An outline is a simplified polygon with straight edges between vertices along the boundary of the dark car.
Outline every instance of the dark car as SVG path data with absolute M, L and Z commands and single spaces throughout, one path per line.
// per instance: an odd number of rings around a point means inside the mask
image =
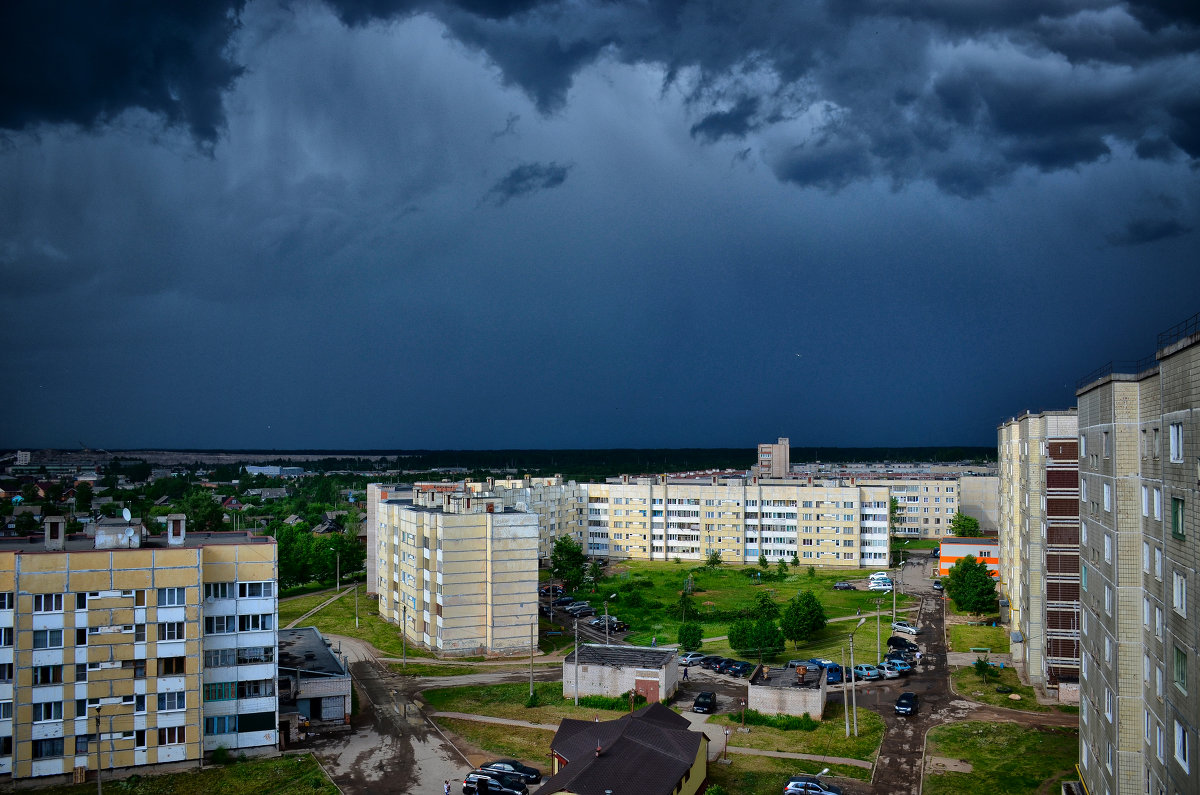
M 720 666 L 715 669 L 719 674 L 731 674 L 734 667 L 738 665 L 741 661 L 732 658 L 728 658 L 721 663 Z
M 507 776 L 523 780 L 528 784 L 536 784 L 540 782 L 542 777 L 541 773 L 538 769 L 527 766 L 515 760 L 509 759 L 500 759 L 480 766 L 479 770 L 494 771 Z
M 883 661 L 898 661 L 907 663 L 911 663 L 915 658 L 915 653 L 897 650 L 893 650 L 886 654 Z
M 706 660 L 701 663 L 702 667 L 710 670 L 717 671 L 721 664 L 725 663 L 726 659 L 720 656 L 714 656 L 710 658 L 706 658 Z
M 917 711 L 919 702 L 916 694 L 912 692 L 903 692 L 897 699 L 895 703 L 895 713 L 902 715 L 914 715 Z
M 706 714 L 714 712 L 716 708 L 717 702 L 715 693 L 710 691 L 702 691 L 697 696 L 694 701 L 692 709 L 693 712 Z
M 573 597 L 567 596 L 560 596 L 551 602 L 552 605 L 558 607 L 566 606 L 571 604 L 575 601 Z
M 886 645 L 891 648 L 898 649 L 904 651 L 910 651 L 914 652 L 919 650 L 919 646 L 910 640 L 897 635 L 888 638 Z
M 838 590 L 857 590 L 855 586 L 851 583 L 843 581 L 834 582 L 833 589 Z
M 932 585 L 933 589 L 939 591 L 944 591 L 944 586 L 941 581 L 934 581 Z
M 464 795 L 475 795 L 475 793 L 497 793 L 501 795 L 527 795 L 529 789 L 523 780 L 494 771 L 475 770 L 465 776 L 462 785 Z
M 752 673 L 755 667 L 754 663 L 744 662 L 738 662 L 730 668 L 728 672 L 730 675 L 738 678 L 747 677 Z
M 553 596 L 557 597 L 563 595 L 563 587 L 559 585 L 546 585 L 539 588 L 539 592 L 543 595 L 548 596 Z
M 594 608 L 589 607 L 585 607 L 578 610 L 570 611 L 570 615 L 578 619 L 579 618 L 592 617 L 596 616 L 596 612 Z

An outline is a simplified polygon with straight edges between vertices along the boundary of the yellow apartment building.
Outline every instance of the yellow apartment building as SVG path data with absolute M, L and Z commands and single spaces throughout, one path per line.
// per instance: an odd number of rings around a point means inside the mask
M 137 520 L 95 528 L 96 537 L 66 536 L 63 517 L 47 517 L 42 538 L 0 538 L 0 773 L 16 779 L 69 775 L 79 780 L 119 768 L 193 762 L 220 746 L 246 754 L 277 747 L 277 707 L 275 695 L 276 548 L 273 539 L 242 533 L 203 533 L 186 536 L 183 515 L 171 515 L 163 536 L 146 535 Z

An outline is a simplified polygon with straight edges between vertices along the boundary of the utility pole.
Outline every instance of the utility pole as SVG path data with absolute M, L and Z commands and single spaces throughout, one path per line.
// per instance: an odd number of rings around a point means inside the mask
M 575 634 L 574 669 L 574 705 L 578 706 L 579 702 L 578 683 L 579 662 L 578 655 L 579 650 L 578 621 L 577 617 L 574 622 Z
M 897 592 L 899 584 L 899 575 L 897 575 L 896 579 L 893 583 L 893 587 L 892 589 L 893 595 L 892 618 L 893 624 L 896 620 L 897 600 Z
M 843 701 L 845 724 L 845 735 L 847 739 L 850 735 L 849 710 L 849 702 L 847 696 L 847 684 L 849 680 L 850 671 L 846 667 L 846 654 L 845 647 L 842 648 L 842 662 L 843 674 L 842 681 Z
M 881 612 L 880 608 L 883 601 L 882 599 L 875 599 L 877 620 L 877 659 L 881 661 L 882 659 L 881 644 L 881 622 L 880 618 Z
M 604 605 L 605 646 L 610 645 L 609 632 L 608 607 L 608 600 L 604 600 Z
M 405 603 L 402 607 L 402 671 L 406 670 L 406 651 L 407 645 L 406 641 L 407 625 L 407 604 Z
M 531 623 L 531 637 L 530 664 L 530 699 L 534 694 L 534 654 L 536 647 L 535 633 L 537 625 L 537 617 L 536 612 Z
M 854 634 L 865 623 L 866 619 L 864 616 L 857 624 L 849 636 L 850 650 L 851 697 L 853 713 L 854 733 L 857 738 L 858 735 L 856 693 L 854 667 Z
M 98 795 L 102 795 L 101 768 L 102 763 L 101 758 L 101 751 L 100 747 L 101 737 L 100 726 L 101 722 L 100 717 L 100 706 L 96 706 L 96 753 L 97 767 L 96 771 L 97 791 Z

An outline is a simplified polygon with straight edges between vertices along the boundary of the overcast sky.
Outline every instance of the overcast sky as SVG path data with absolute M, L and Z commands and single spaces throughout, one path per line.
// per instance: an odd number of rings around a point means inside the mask
M 1190 0 L 831 0 L 811 3 L 746 0 L 365 0 L 131 3 L 62 1 L 0 4 L 0 337 L 4 376 L 0 447 L 409 448 L 748 446 L 786 434 L 795 445 L 994 445 L 996 423 L 1019 411 L 1073 406 L 1075 381 L 1104 362 L 1153 355 L 1157 333 L 1200 311 L 1200 4 Z

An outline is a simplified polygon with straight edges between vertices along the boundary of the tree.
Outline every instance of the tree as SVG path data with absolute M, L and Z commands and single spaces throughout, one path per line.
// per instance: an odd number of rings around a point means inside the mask
M 749 619 L 744 618 L 736 620 L 727 631 L 727 638 L 731 648 L 740 651 L 750 649 L 753 645 L 754 623 Z
M 788 571 L 788 566 L 787 561 L 783 558 L 779 558 L 777 565 L 777 571 L 779 579 L 783 579 L 786 578 Z
M 767 560 L 765 555 L 760 555 L 758 563 L 761 569 L 765 570 L 769 568 L 769 563 Z
M 685 651 L 694 651 L 700 648 L 702 644 L 702 625 L 695 622 L 687 622 L 680 625 L 677 638 L 679 647 Z
M 29 536 L 37 534 L 40 529 L 40 524 L 32 513 L 22 513 L 16 516 L 15 523 L 15 530 L 18 535 L 25 536 Z
M 579 543 L 570 536 L 565 535 L 557 537 L 550 558 L 550 566 L 552 577 L 562 581 L 565 591 L 576 591 L 583 581 L 586 562 L 586 557 Z
M 695 598 L 685 591 L 680 596 L 678 603 L 681 621 L 686 622 L 689 615 L 695 616 L 697 611 L 695 604 Z
M 765 591 L 759 591 L 755 596 L 755 601 L 749 613 L 756 620 L 762 619 L 773 620 L 777 619 L 780 615 L 780 607 L 772 598 L 770 594 Z
M 709 552 L 705 564 L 707 568 L 716 568 L 722 565 L 721 551 L 713 549 Z
M 955 514 L 950 523 L 950 528 L 954 536 L 959 537 L 981 537 L 984 535 L 980 528 L 980 524 L 977 519 L 960 512 Z
M 187 517 L 189 529 L 199 531 L 217 531 L 223 529 L 223 511 L 213 498 L 212 493 L 205 489 L 197 488 L 191 491 L 183 501 L 183 511 Z
M 902 522 L 902 511 L 897 497 L 891 497 L 889 501 L 889 513 L 888 517 L 889 535 L 894 536 L 898 531 L 899 526 Z
M 740 654 L 758 654 L 763 657 L 780 653 L 785 645 L 785 638 L 773 619 L 761 618 L 756 621 L 744 618 L 735 622 L 728 630 L 729 645 Z
M 988 612 L 994 609 L 996 605 L 995 581 L 988 571 L 987 565 L 968 554 L 951 568 L 945 582 L 946 591 L 953 601 L 957 609 L 976 614 Z
M 791 641 L 798 647 L 799 643 L 810 638 L 826 626 L 827 618 L 821 603 L 811 590 L 806 590 L 793 597 L 788 603 L 784 610 L 781 622 L 781 629 L 785 638 Z
M 80 483 L 76 488 L 76 510 L 85 512 L 90 511 L 93 498 L 93 488 L 91 483 L 85 481 Z
M 603 566 L 597 561 L 592 561 L 587 569 L 586 579 L 591 583 L 593 592 L 595 592 L 596 586 L 604 576 L 603 571 Z
M 978 657 L 972 666 L 974 670 L 985 685 L 990 679 L 999 677 L 999 673 L 990 663 L 986 657 Z
M 792 557 L 791 564 L 793 568 L 799 568 L 800 564 L 800 560 L 799 556 L 797 552 L 793 552 Z

